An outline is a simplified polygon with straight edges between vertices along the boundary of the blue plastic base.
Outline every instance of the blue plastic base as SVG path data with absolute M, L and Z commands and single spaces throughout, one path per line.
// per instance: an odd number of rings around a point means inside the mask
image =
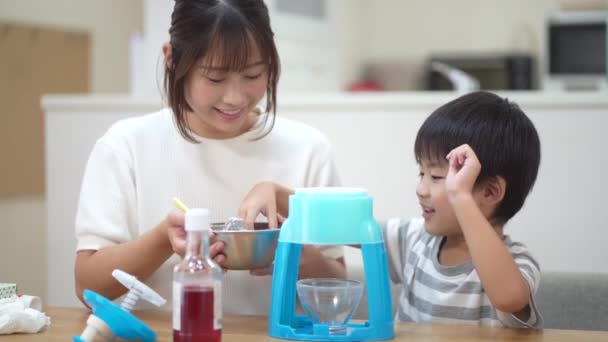
M 347 324 L 347 328 L 345 332 L 337 334 L 331 334 L 328 325 L 320 324 L 314 324 L 305 316 L 294 316 L 295 321 L 293 326 L 287 326 L 281 325 L 275 326 L 269 330 L 269 336 L 276 338 L 295 340 L 318 341 L 372 341 L 393 339 L 394 335 L 393 322 L 385 323 L 384 326 L 376 325 L 372 328 L 368 322 L 360 324 L 352 323 Z
M 106 323 L 114 335 L 122 339 L 129 340 L 134 340 L 148 342 L 152 342 L 156 340 L 157 336 L 155 332 L 151 330 L 148 326 L 136 317 L 111 301 L 93 291 L 88 290 L 84 290 L 83 297 L 92 310 L 94 315 Z M 73 341 L 78 342 L 83 340 L 75 335 Z
M 331 334 L 327 325 L 321 324 L 315 324 L 306 316 L 295 316 L 296 292 L 296 285 L 298 274 L 298 267 L 294 266 L 299 264 L 302 245 L 298 244 L 279 241 L 275 256 L 275 265 L 273 273 L 272 292 L 269 322 L 269 336 L 277 338 L 295 340 L 320 341 L 373 341 L 390 339 L 394 337 L 394 327 L 392 315 L 388 270 L 385 248 L 383 243 L 361 244 L 365 273 L 367 297 L 369 310 L 368 314 L 369 320 L 363 324 L 349 323 L 345 332 L 340 334 Z

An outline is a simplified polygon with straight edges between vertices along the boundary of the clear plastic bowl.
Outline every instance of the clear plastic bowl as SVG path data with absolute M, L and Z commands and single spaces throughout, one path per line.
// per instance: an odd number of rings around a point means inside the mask
M 314 279 L 303 279 L 298 281 L 296 287 L 298 297 L 305 312 L 314 324 L 328 324 L 330 334 L 338 334 L 346 332 L 346 324 L 359 304 L 362 296 L 363 286 L 361 282 L 351 280 L 327 278 L 318 278 Z

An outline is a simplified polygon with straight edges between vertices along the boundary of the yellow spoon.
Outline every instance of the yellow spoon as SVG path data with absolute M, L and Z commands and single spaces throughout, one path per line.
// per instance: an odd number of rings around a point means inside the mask
M 188 211 L 189 209 L 183 202 L 176 197 L 173 197 L 173 201 L 176 207 L 184 212 Z

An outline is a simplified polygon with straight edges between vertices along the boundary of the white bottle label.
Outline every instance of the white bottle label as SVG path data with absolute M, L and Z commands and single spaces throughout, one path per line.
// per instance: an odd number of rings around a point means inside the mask
M 177 331 L 181 331 L 181 309 L 182 289 L 182 285 L 178 282 L 174 281 L 173 284 L 173 316 L 172 314 L 173 320 L 173 329 Z
M 215 281 L 214 284 L 214 330 L 222 329 L 222 285 L 221 281 Z

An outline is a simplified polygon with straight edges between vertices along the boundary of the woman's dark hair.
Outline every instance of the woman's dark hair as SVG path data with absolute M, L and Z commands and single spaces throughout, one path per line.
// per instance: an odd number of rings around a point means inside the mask
M 482 166 L 475 185 L 497 176 L 502 176 L 506 182 L 506 191 L 503 199 L 495 211 L 492 219 L 501 224 L 505 223 L 521 209 L 536 180 L 541 159 L 540 142 L 535 126 L 518 105 L 491 93 L 479 91 L 462 96 L 438 108 L 427 118 L 417 133 L 414 149 L 416 161 L 427 160 L 437 162 L 447 162 L 445 157 L 452 149 L 467 143 L 475 152 Z
M 263 63 L 268 64 L 268 82 L 266 92 L 266 106 L 265 110 L 268 114 L 262 126 L 265 130 L 260 138 L 268 134 L 273 127 L 276 114 L 276 94 L 280 68 L 280 63 L 269 18 L 268 10 L 263 0 L 175 0 L 169 32 L 170 36 L 171 56 L 170 65 L 165 64 L 164 86 L 168 102 L 173 111 L 181 136 L 192 142 L 197 142 L 188 127 L 186 113 L 192 110 L 185 99 L 185 82 L 190 71 L 201 58 L 209 58 L 213 65 L 229 71 L 240 71 L 249 63 L 253 51 L 251 43 L 255 44 L 260 52 Z M 271 119 L 270 125 L 265 121 Z

